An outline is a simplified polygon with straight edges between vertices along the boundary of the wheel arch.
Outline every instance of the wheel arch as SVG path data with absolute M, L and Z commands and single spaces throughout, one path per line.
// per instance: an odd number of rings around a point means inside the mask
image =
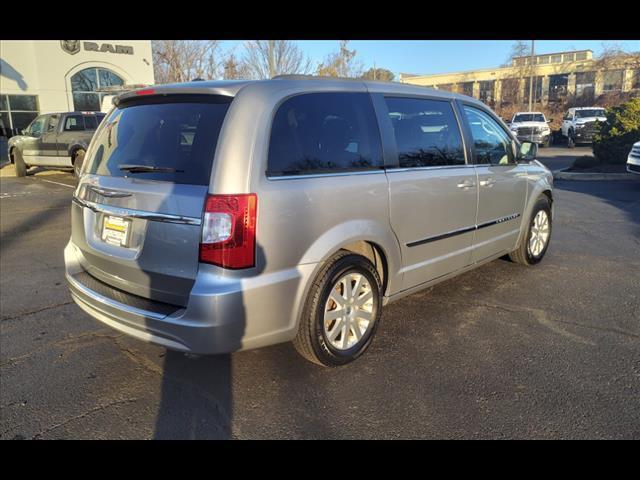
M 341 247 L 340 249 L 361 255 L 368 259 L 375 267 L 380 277 L 382 284 L 382 289 L 383 295 L 386 295 L 388 283 L 388 262 L 386 254 L 382 246 L 372 241 L 361 240 L 357 240 Z

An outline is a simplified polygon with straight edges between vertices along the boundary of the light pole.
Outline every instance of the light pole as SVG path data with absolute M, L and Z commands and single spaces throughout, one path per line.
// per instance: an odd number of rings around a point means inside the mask
M 534 59 L 534 40 L 532 40 L 531 48 L 530 63 L 530 83 L 529 88 L 530 86 L 529 99 L 529 112 L 533 111 L 532 110 L 533 90 L 533 83 L 534 69 L 533 65 Z

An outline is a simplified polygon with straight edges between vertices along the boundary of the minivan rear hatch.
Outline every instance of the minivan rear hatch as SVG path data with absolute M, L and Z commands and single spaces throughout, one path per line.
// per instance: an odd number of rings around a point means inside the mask
M 72 210 L 72 242 L 77 247 L 79 260 L 86 272 L 94 278 L 119 290 L 160 302 L 185 306 L 197 273 L 202 213 L 207 194 L 215 151 L 222 124 L 233 97 L 208 94 L 166 94 L 128 97 L 114 108 L 100 126 L 88 149 L 82 176 L 75 194 Z

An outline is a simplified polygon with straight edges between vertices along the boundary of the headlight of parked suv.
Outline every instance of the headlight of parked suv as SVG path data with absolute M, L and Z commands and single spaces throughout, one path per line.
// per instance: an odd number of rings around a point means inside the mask
M 578 129 L 584 128 L 585 126 L 585 124 L 576 124 L 575 128 Z

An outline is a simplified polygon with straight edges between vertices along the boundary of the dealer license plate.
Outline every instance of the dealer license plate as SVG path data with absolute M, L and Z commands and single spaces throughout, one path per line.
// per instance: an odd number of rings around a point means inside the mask
M 131 221 L 120 217 L 108 215 L 104 217 L 102 232 L 102 240 L 107 243 L 118 246 L 125 247 L 128 245 L 129 232 Z

